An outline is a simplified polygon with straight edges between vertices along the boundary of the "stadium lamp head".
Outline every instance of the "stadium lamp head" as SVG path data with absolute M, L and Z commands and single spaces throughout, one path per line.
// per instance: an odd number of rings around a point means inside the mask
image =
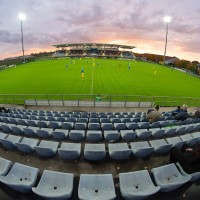
M 171 22 L 171 17 L 170 16 L 166 16 L 163 18 L 164 22 L 168 23 Z
M 18 16 L 19 19 L 23 21 L 24 20 L 26 19 L 26 15 L 24 13 L 20 13 Z

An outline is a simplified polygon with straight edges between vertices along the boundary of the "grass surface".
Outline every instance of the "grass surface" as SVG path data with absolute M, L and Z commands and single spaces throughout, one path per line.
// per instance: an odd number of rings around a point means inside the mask
M 107 94 L 130 95 L 159 96 L 173 96 L 196 97 L 200 98 L 200 94 L 199 90 L 200 86 L 200 79 L 196 78 L 192 76 L 163 66 L 145 62 L 121 60 L 103 59 L 86 59 L 64 59 L 40 61 L 20 65 L 15 68 L 11 68 L 0 72 L 0 94 L 90 94 Z M 81 70 L 83 66 L 86 79 L 82 80 L 81 75 Z M 130 61 L 130 71 L 128 67 Z M 68 64 L 68 68 L 66 68 L 66 64 Z

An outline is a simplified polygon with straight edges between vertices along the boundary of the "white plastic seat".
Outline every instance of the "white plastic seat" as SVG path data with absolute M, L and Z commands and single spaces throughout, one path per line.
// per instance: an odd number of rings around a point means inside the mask
M 31 190 L 35 183 L 40 169 L 17 163 L 15 163 L 12 167 L 11 169 L 6 176 L 0 176 L 0 181 L 13 189 L 20 192 L 26 193 L 30 191 L 32 191 Z
M 137 200 L 146 198 L 156 193 L 160 190 L 160 186 L 155 186 L 152 181 L 150 176 L 147 170 L 142 170 L 140 171 L 131 172 L 123 173 L 119 173 L 119 177 L 120 191 L 124 199 L 126 199 L 130 200 L 135 199 Z
M 181 174 L 174 163 L 170 163 L 172 164 L 161 166 L 162 167 L 153 168 L 151 171 L 153 174 L 155 181 L 158 186 L 160 186 L 162 192 L 167 192 L 172 191 L 178 188 L 184 184 L 185 183 L 189 181 L 190 181 L 191 177 L 190 175 L 184 176 Z
M 131 148 L 130 150 L 127 144 L 128 143 L 115 143 L 113 144 L 108 144 L 108 148 L 110 157 L 115 160 L 122 160 L 129 159 L 131 152 Z
M 58 150 L 59 157 L 63 159 L 74 160 L 78 159 L 80 157 L 81 149 L 81 144 L 79 143 L 70 143 L 62 142 L 62 143 L 59 149 Z
M 40 180 L 37 186 L 32 188 L 32 191 L 36 194 L 46 199 L 63 200 L 71 198 L 72 193 L 73 189 L 73 183 L 74 175 L 71 173 L 66 173 L 58 172 L 54 171 L 44 170 Z
M 110 200 L 115 199 L 116 196 L 115 191 L 113 179 L 112 174 L 81 174 L 80 177 L 78 191 L 78 196 L 80 200 Z
M 106 157 L 106 153 L 105 144 L 85 144 L 84 153 L 84 155 L 85 159 L 95 161 L 104 159 Z

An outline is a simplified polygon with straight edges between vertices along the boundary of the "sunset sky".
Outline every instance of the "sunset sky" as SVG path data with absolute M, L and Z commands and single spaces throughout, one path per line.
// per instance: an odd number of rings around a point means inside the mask
M 109 43 L 131 45 L 136 46 L 135 52 L 152 53 L 163 55 L 164 51 L 166 28 L 166 23 L 163 22 L 163 17 L 167 15 L 171 16 L 172 20 L 169 26 L 168 42 L 167 51 L 167 56 L 176 56 L 182 59 L 186 59 L 191 61 L 196 60 L 200 61 L 200 0 L 99 0 L 7 0 L 0 0 L 0 59 L 17 56 L 22 54 L 21 47 L 21 38 L 20 21 L 17 16 L 21 12 L 26 13 L 26 19 L 23 23 L 24 37 L 25 54 L 35 53 L 39 51 L 45 51 L 54 50 L 53 44 L 88 42 L 101 43 Z

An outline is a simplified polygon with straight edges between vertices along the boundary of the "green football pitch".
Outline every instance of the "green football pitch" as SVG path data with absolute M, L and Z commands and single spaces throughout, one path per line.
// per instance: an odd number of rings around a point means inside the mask
M 67 58 L 65 59 L 60 59 L 41 61 L 37 61 L 19 65 L 15 68 L 11 68 L 1 71 L 0 72 L 0 94 L 85 94 L 89 95 L 94 94 L 129 95 L 160 96 L 195 97 L 200 97 L 199 87 L 200 89 L 200 79 L 197 78 L 185 73 L 155 64 L 146 62 L 133 61 L 123 60 L 78 58 L 74 59 Z M 81 72 L 83 67 L 84 69 L 84 75 L 85 77 L 82 81 Z

